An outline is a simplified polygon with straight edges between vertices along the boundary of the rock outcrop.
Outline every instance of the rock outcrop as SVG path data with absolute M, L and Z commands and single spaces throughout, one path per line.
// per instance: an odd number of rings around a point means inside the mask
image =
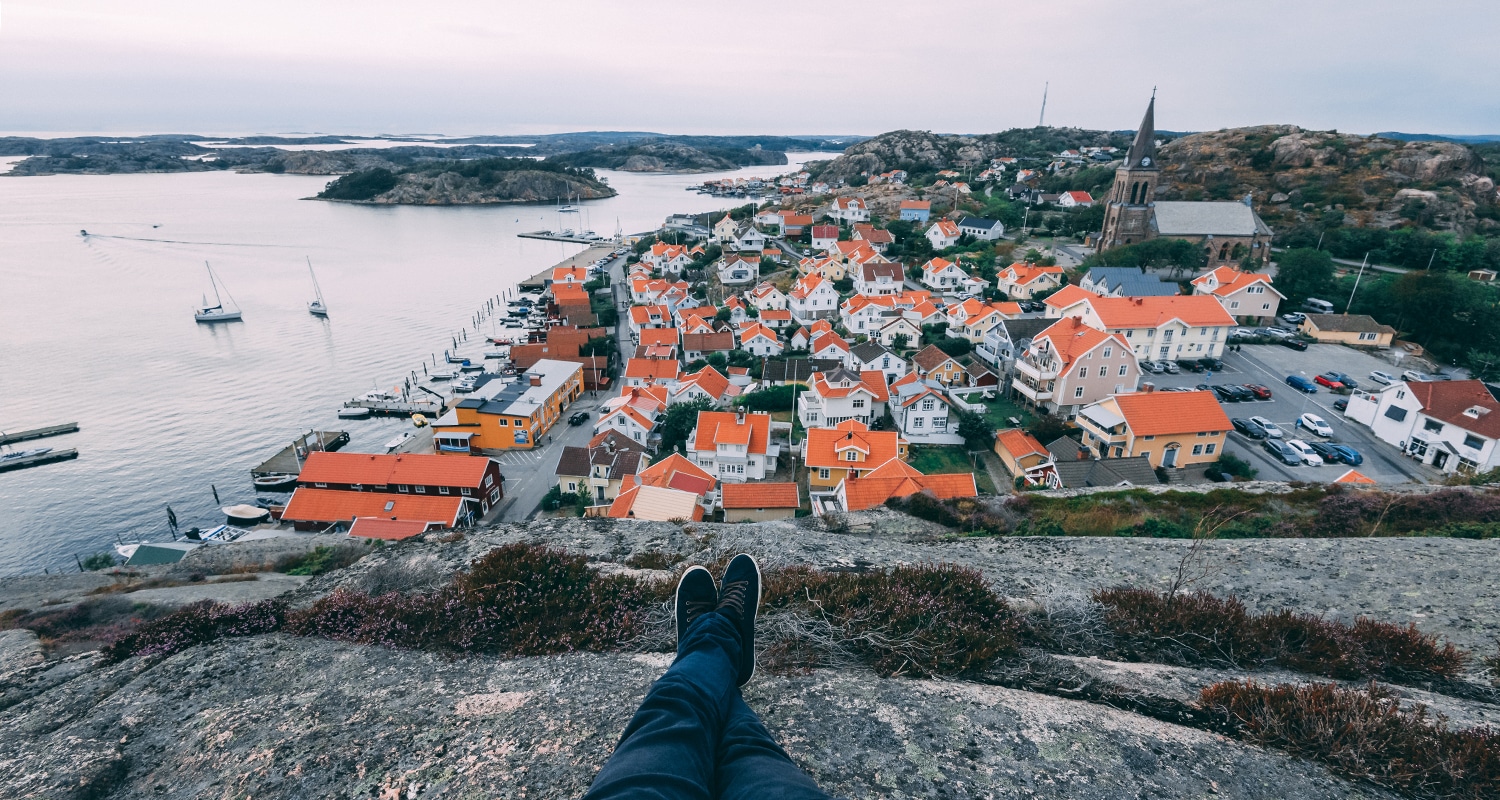
M 135 658 L 104 667 L 90 654 L 39 664 L 34 643 L 19 634 L 0 639 L 0 782 L 9 797 L 577 797 L 607 757 L 636 704 L 669 661 L 662 652 L 579 653 L 538 658 L 456 657 L 273 634 L 202 645 L 167 658 Z M 1202 798 L 1389 798 L 1395 795 L 1336 777 L 1321 765 L 1243 744 L 1178 720 L 1187 718 L 1198 688 L 1246 674 L 1036 653 L 969 681 L 882 678 L 862 669 L 818 669 L 805 674 L 760 676 L 745 695 L 797 762 L 837 797 Z M 381 548 L 345 569 L 314 578 L 283 596 L 292 607 L 305 607 L 338 588 L 369 593 L 430 591 L 489 549 L 511 542 L 539 542 L 587 555 L 599 570 L 670 579 L 670 572 L 627 568 L 630 555 L 653 550 L 702 562 L 742 548 L 760 554 L 764 562 L 850 570 L 901 563 L 954 562 L 972 566 L 1019 606 L 1047 607 L 1061 597 L 1122 583 L 1158 588 L 1169 582 L 1193 543 L 1173 540 L 1098 538 L 948 539 L 946 529 L 885 510 L 853 516 L 849 533 L 828 532 L 812 520 L 744 525 L 617 523 L 606 520 L 551 520 Z M 1379 539 L 1213 541 L 1203 544 L 1197 589 L 1236 594 L 1258 609 L 1287 606 L 1343 619 L 1360 614 L 1417 625 L 1467 648 L 1488 649 L 1500 623 L 1500 588 L 1490 578 L 1500 566 L 1500 541 L 1384 537 Z M 1463 725 L 1494 724 L 1494 706 L 1407 690 L 1403 702 L 1429 702 Z M 1306 680 L 1306 676 L 1267 672 L 1253 676 L 1271 682 Z

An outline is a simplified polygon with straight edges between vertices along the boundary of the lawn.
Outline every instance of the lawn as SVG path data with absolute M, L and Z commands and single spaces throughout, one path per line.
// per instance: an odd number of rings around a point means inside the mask
M 1028 427 L 1034 420 L 1034 414 L 1019 404 L 1001 397 L 991 401 L 983 401 L 986 407 L 985 420 L 999 430 L 1014 427 L 1007 419 L 1014 416 L 1021 420 L 1021 427 Z
M 793 421 L 793 411 L 789 410 L 782 411 L 770 411 L 771 419 L 776 422 L 780 422 L 789 423 Z
M 984 467 L 976 469 L 964 449 L 957 446 L 912 446 L 909 450 L 908 462 L 912 467 L 925 474 L 956 474 L 969 473 L 974 474 L 977 486 L 981 493 L 998 494 L 995 486 Z

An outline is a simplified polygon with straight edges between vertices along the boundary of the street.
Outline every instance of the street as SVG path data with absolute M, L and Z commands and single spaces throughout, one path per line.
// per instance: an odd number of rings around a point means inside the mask
M 1317 394 L 1304 394 L 1285 383 L 1286 375 L 1301 374 L 1309 378 L 1329 369 L 1341 370 L 1364 382 L 1370 369 L 1392 370 L 1389 362 L 1342 346 L 1313 344 L 1305 353 L 1277 345 L 1244 345 L 1242 352 L 1227 352 L 1223 357 L 1227 370 L 1210 375 L 1183 370 L 1179 375 L 1145 373 L 1141 381 L 1154 383 L 1158 388 L 1210 385 L 1262 384 L 1272 391 L 1273 399 L 1220 404 L 1230 418 L 1265 417 L 1284 430 L 1287 437 L 1311 442 L 1321 440 L 1305 430 L 1294 430 L 1294 422 L 1304 412 L 1320 416 L 1334 429 L 1335 436 L 1328 441 L 1349 445 L 1365 456 L 1357 470 L 1380 483 L 1431 482 L 1439 478 L 1436 472 L 1399 453 L 1396 448 L 1375 438 L 1369 429 L 1345 417 L 1331 406 L 1334 401 L 1348 396 L 1336 395 L 1321 387 Z M 1262 448 L 1261 442 L 1231 431 L 1226 450 L 1249 462 L 1263 479 L 1292 481 L 1327 482 L 1336 479 L 1351 467 L 1341 464 L 1289 467 L 1276 460 Z

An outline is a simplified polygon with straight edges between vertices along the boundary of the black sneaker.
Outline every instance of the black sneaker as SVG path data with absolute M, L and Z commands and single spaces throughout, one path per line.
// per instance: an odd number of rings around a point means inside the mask
M 691 623 L 704 614 L 715 610 L 718 600 L 717 587 L 710 572 L 702 566 L 693 566 L 686 571 L 681 578 L 676 592 L 675 609 L 676 631 L 679 644 Z
M 740 634 L 741 652 L 738 666 L 738 685 L 743 686 L 752 678 L 755 670 L 755 623 L 760 599 L 761 585 L 758 564 L 752 556 L 742 553 L 732 559 L 723 576 L 716 610 L 734 624 Z

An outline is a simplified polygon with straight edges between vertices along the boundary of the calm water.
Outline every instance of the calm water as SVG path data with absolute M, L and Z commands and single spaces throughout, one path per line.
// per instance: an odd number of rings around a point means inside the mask
M 376 387 L 390 387 L 448 346 L 486 300 L 583 247 L 516 238 L 516 232 L 559 227 L 557 214 L 543 206 L 377 208 L 300 200 L 321 190 L 327 177 L 198 173 L 194 174 L 0 178 L 0 429 L 18 429 L 77 420 L 82 432 L 20 446 L 77 447 L 79 460 L 0 474 L 0 575 L 74 567 L 74 555 L 106 550 L 120 538 L 166 538 L 165 508 L 170 503 L 184 528 L 223 522 L 209 487 L 215 485 L 224 504 L 253 499 L 248 471 L 300 432 L 315 428 L 350 430 L 350 450 L 372 451 L 411 424 L 401 419 L 338 421 L 334 414 L 345 400 Z M 607 236 L 618 223 L 627 232 L 653 229 L 670 213 L 721 209 L 726 201 L 683 191 L 711 175 L 651 176 L 604 172 L 620 196 L 584 204 L 592 228 Z M 191 311 L 209 287 L 203 261 L 208 260 L 244 312 L 243 323 L 196 325 Z M 331 312 L 328 321 L 310 317 L 304 304 L 314 296 L 304 257 L 311 257 Z M 731 174 L 768 175 L 791 169 L 757 167 Z M 469 330 L 469 350 L 477 350 L 477 332 Z

